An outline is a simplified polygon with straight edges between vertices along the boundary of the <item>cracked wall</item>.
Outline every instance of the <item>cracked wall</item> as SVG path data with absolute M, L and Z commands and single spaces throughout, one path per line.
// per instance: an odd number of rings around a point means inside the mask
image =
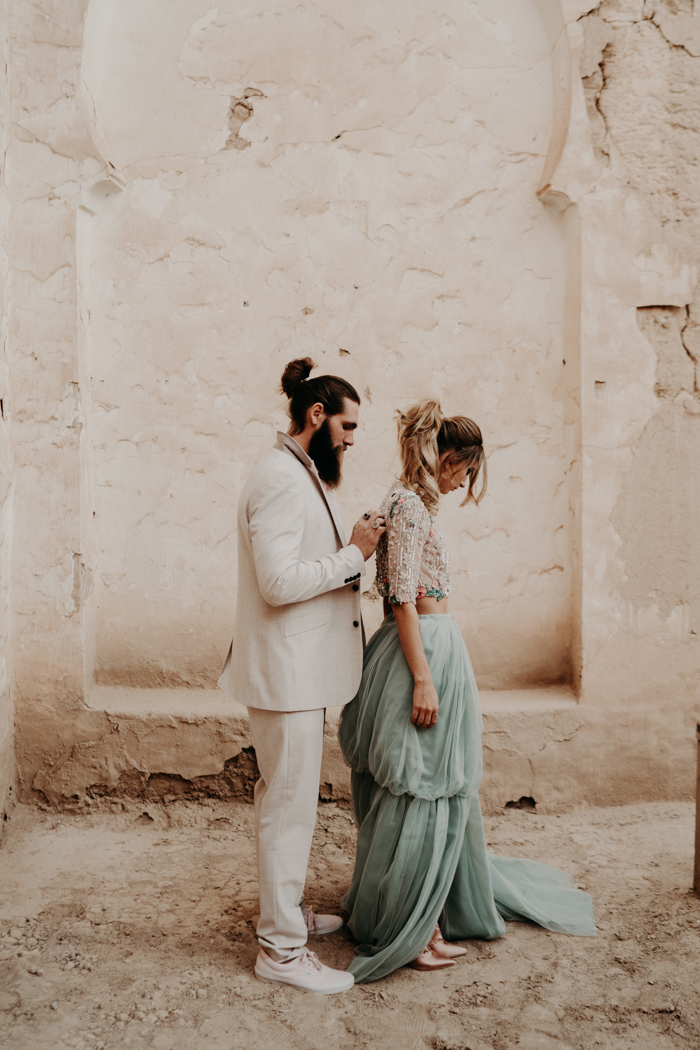
M 606 724 L 615 729 L 602 735 L 595 768 L 582 774 L 587 791 L 601 791 L 607 762 L 617 764 L 620 798 L 655 787 L 664 798 L 693 792 L 694 734 L 700 664 L 697 619 L 700 594 L 698 516 L 699 403 L 697 385 L 698 169 L 700 165 L 700 63 L 698 47 L 699 12 L 689 0 L 610 0 L 569 3 L 571 52 L 579 56 L 582 90 L 572 112 L 572 130 L 555 182 L 580 213 L 582 230 L 581 274 L 582 554 L 582 705 L 590 711 L 580 739 L 591 739 Z
M 602 168 L 600 182 L 624 181 L 629 193 L 628 210 L 644 207 L 647 226 L 656 226 L 656 270 L 672 258 L 697 271 L 700 261 L 700 209 L 697 190 L 700 178 L 700 20 L 691 0 L 605 1 L 582 19 L 584 38 L 583 75 L 595 149 Z M 697 379 L 700 303 L 696 281 L 678 298 L 637 301 L 636 321 L 652 353 L 653 381 L 649 417 L 630 446 L 630 462 L 611 518 L 620 544 L 615 555 L 623 567 L 619 590 L 632 621 L 648 623 L 632 633 L 656 632 L 677 648 L 677 667 L 661 666 L 669 682 L 689 683 L 700 668 L 696 639 L 700 621 L 700 534 L 696 526 L 699 517 L 700 401 Z
M 395 469 L 393 409 L 429 391 L 480 421 L 490 449 L 490 493 L 478 512 L 445 505 L 441 520 L 454 556 L 453 614 L 465 635 L 482 685 L 512 690 L 487 711 L 485 802 L 495 806 L 522 795 L 561 807 L 691 796 L 698 673 L 698 431 L 697 170 L 699 158 L 697 15 L 689 2 L 503 0 L 435 5 L 363 4 L 333 11 L 309 6 L 120 0 L 7 3 L 9 114 L 3 202 L 8 271 L 4 280 L 7 368 L 0 356 L 2 502 L 0 561 L 11 618 L 0 607 L 0 656 L 15 697 L 20 784 L 57 802 L 95 786 L 176 794 L 180 777 L 227 792 L 247 739 L 241 712 L 222 712 L 204 688 L 216 679 L 229 639 L 235 602 L 235 504 L 245 476 L 287 420 L 274 390 L 286 359 L 305 353 L 354 382 L 364 397 L 362 430 L 347 463 L 342 508 L 348 527 L 361 507 L 380 500 Z M 0 678 L 0 787 L 11 782 L 11 707 Z M 580 695 L 578 708 L 564 688 L 560 708 L 526 687 L 570 678 Z M 363 600 L 370 630 L 380 617 L 370 589 Z M 330 763 L 322 779 L 340 784 L 344 772 Z
M 0 241 L 0 314 L 2 321 L 0 328 L 0 838 L 11 815 L 15 790 L 14 723 L 14 706 L 11 687 L 11 627 L 10 584 L 12 537 L 13 463 L 10 427 L 11 405 L 11 388 L 7 349 L 7 247 L 5 235 L 8 215 L 5 173 L 3 169 L 0 182 L 0 229 L 2 233 Z M 2 158 L 6 157 L 8 116 L 7 78 L 5 72 L 0 79 L 0 133 Z M 5 70 L 7 58 L 6 45 L 7 25 L 6 10 L 3 6 L 0 10 L 0 69 Z
M 655 393 L 660 403 L 634 450 L 632 465 L 618 498 L 613 522 L 624 543 L 626 577 L 622 593 L 640 613 L 654 610 L 664 620 L 681 615 L 690 642 L 700 633 L 700 530 L 692 525 L 700 520 L 700 406 L 696 378 L 696 362 L 684 346 L 684 335 L 687 330 L 689 309 L 676 307 L 649 307 L 638 310 L 638 324 L 657 354 Z
M 479 680 L 491 687 L 557 682 L 570 674 L 569 452 L 565 435 L 566 370 L 563 335 L 565 233 L 559 216 L 537 200 L 536 191 L 553 130 L 550 44 L 535 3 L 447 1 L 435 19 L 433 5 L 359 4 L 329 13 L 323 5 L 204 3 L 109 4 L 92 0 L 86 29 L 83 74 L 99 147 L 124 178 L 125 191 L 112 197 L 91 227 L 89 311 L 96 554 L 96 673 L 98 682 L 148 686 L 213 685 L 228 646 L 234 610 L 236 503 L 242 482 L 287 422 L 276 388 L 285 361 L 309 353 L 327 371 L 345 374 L 364 395 L 361 430 L 347 463 L 341 502 L 348 529 L 362 507 L 380 502 L 396 468 L 393 411 L 430 391 L 450 411 L 474 415 L 486 435 L 491 467 L 490 496 L 477 514 L 447 504 L 441 514 L 454 561 L 452 612 L 467 635 Z M 380 613 L 370 594 L 365 603 L 372 626 Z

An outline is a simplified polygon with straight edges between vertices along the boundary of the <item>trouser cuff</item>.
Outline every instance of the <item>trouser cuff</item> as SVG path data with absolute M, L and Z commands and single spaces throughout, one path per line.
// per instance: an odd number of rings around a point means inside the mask
M 269 946 L 261 942 L 261 945 L 266 953 L 276 962 L 281 963 L 287 962 L 301 955 L 304 950 L 304 946 L 290 949 L 280 949 Z

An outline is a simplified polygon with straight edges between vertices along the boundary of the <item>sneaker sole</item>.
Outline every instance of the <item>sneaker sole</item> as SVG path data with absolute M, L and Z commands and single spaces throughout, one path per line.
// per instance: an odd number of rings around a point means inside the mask
M 323 988 L 311 988 L 280 977 L 273 977 L 265 975 L 254 969 L 254 974 L 257 979 L 267 983 L 275 983 L 295 988 L 298 990 L 309 993 L 326 995 L 333 994 L 338 994 L 350 990 L 354 985 L 354 976 L 348 975 L 350 983 L 345 982 L 341 985 L 337 985 Z
M 332 928 L 322 931 L 308 931 L 308 936 L 326 936 L 337 932 L 343 928 L 344 924 L 342 920 L 338 925 Z

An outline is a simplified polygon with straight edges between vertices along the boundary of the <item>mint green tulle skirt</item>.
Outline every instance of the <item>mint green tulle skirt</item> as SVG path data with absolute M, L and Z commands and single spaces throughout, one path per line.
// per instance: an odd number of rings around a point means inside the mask
M 445 940 L 494 939 L 505 934 L 504 919 L 534 922 L 552 931 L 585 936 L 596 935 L 591 896 L 577 889 L 568 875 L 548 865 L 524 859 L 503 858 L 488 852 L 477 792 L 482 776 L 481 717 L 477 688 L 463 637 L 449 614 L 420 615 L 420 628 L 432 678 L 440 699 L 439 718 L 433 729 L 418 729 L 411 723 L 413 680 L 401 647 L 394 616 L 387 616 L 365 650 L 363 676 L 358 694 L 344 709 L 339 732 L 342 751 L 351 768 L 354 809 L 359 828 L 355 866 L 350 887 L 343 900 L 349 928 L 359 942 L 358 956 L 349 967 L 357 982 L 375 981 L 414 959 L 426 946 L 439 919 Z

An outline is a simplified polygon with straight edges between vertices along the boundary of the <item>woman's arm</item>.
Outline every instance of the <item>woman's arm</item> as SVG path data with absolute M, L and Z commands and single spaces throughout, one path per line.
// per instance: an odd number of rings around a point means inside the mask
M 393 604 L 393 610 L 403 651 L 414 679 L 412 721 L 418 728 L 430 728 L 436 724 L 438 716 L 439 699 L 432 680 L 423 645 L 418 614 L 415 603 Z

